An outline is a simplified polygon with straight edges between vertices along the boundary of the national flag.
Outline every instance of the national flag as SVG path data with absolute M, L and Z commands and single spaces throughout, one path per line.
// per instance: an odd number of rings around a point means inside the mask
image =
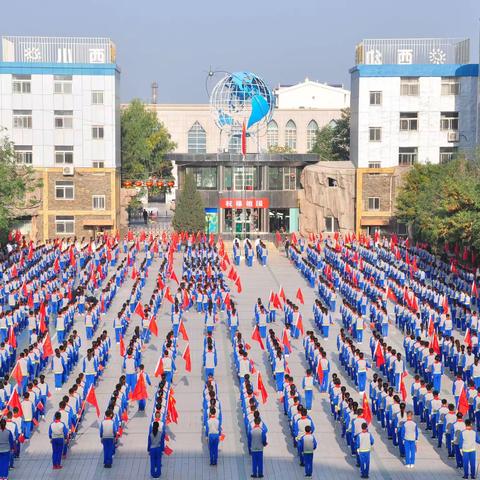
M 368 399 L 366 392 L 364 392 L 363 397 L 363 403 L 362 407 L 363 411 L 363 417 L 366 423 L 370 424 L 372 420 L 372 414 Z
M 145 314 L 143 306 L 140 301 L 139 301 L 136 306 L 134 312 L 135 313 L 141 317 L 143 319 L 145 319 Z
M 169 287 L 167 287 L 165 293 L 165 298 L 172 304 L 174 304 L 174 300 L 171 294 Z
M 74 245 L 72 244 L 69 249 L 69 254 L 70 264 L 73 268 L 76 264 L 76 262 L 74 249 Z
M 302 335 L 303 336 L 304 334 L 304 330 L 302 316 L 303 315 L 299 314 L 296 321 L 296 327 L 300 332 Z
M 257 325 L 255 325 L 254 329 L 251 336 L 251 339 L 258 342 L 262 350 L 266 350 L 265 349 L 259 330 L 259 329 Z
M 428 329 L 428 335 L 431 336 L 433 335 L 435 330 L 434 329 L 434 323 L 432 315 L 429 320 Z M 438 342 L 438 339 L 437 340 Z
M 56 257 L 53 265 L 54 271 L 56 273 L 58 273 L 60 269 L 59 261 L 59 257 Z
M 258 371 L 257 374 L 257 387 L 260 392 L 261 392 L 262 402 L 264 404 L 265 404 L 268 398 L 268 393 L 263 382 L 263 380 L 260 371 Z
M 283 329 L 282 338 L 282 342 L 284 346 L 288 351 L 288 352 L 292 352 L 292 350 L 286 327 Z
M 169 445 L 165 443 L 164 446 L 163 453 L 168 456 L 170 456 L 173 452 L 173 451 L 169 446 Z
M 179 284 L 178 278 L 177 277 L 173 269 L 172 270 L 170 274 L 170 279 L 173 280 L 178 284 Z
M 211 278 L 212 276 L 212 269 L 210 263 L 208 263 L 206 269 L 206 274 L 208 278 Z
M 296 297 L 303 306 L 304 304 L 304 299 L 303 294 L 301 288 L 298 288 L 296 295 Z
M 165 285 L 162 279 L 161 275 L 158 275 L 157 281 L 157 285 L 160 290 L 163 290 L 165 287 Z
M 317 379 L 320 385 L 322 385 L 324 377 L 324 373 L 322 365 L 321 358 L 319 358 L 317 369 Z
M 150 320 L 148 328 L 152 334 L 153 335 L 157 337 L 158 337 L 158 328 L 155 315 L 152 315 Z
M 285 303 L 286 301 L 286 297 L 285 293 L 282 286 L 281 288 L 280 286 L 280 290 L 278 294 L 279 297 L 282 298 L 283 302 Z
M 136 385 L 133 391 L 130 395 L 130 400 L 137 400 L 147 399 L 148 397 L 148 393 L 146 385 L 146 383 L 143 372 L 141 372 L 138 377 Z
M 23 378 L 23 377 L 20 366 L 18 361 L 17 361 L 10 375 L 10 377 L 14 378 L 19 385 L 22 384 Z
M 10 326 L 8 332 L 8 338 L 7 343 L 14 349 L 18 348 L 17 347 L 17 342 L 16 337 L 13 326 Z
M 376 363 L 377 368 L 379 368 L 386 363 L 385 362 L 385 361 L 382 347 L 380 341 L 377 341 L 377 344 L 375 349 L 374 356 Z
M 54 353 L 49 333 L 47 332 L 44 339 L 43 346 L 43 358 L 49 358 L 47 357 L 53 356 Z
M 246 125 L 244 120 L 242 127 L 241 142 L 241 147 L 242 155 L 245 156 L 247 152 L 247 140 Z
M 13 277 L 17 277 L 18 275 L 18 271 L 15 264 L 14 264 L 11 270 L 11 276 Z
M 185 369 L 187 372 L 191 372 L 191 362 L 190 347 L 188 343 L 187 344 L 184 351 L 182 355 L 182 359 L 185 360 Z
M 293 245 L 297 245 L 298 241 L 295 233 L 294 231 L 291 236 L 291 242 Z
M 186 329 L 182 320 L 180 320 L 179 326 L 179 330 L 178 330 L 180 334 L 181 334 L 184 341 L 189 341 L 189 338 Z
M 23 416 L 23 410 L 21 404 L 20 398 L 18 392 L 18 388 L 19 387 L 15 386 L 12 393 L 10 398 L 7 404 L 7 407 L 15 408 L 15 407 L 18 408 L 20 416 Z
M 466 390 L 467 389 L 463 388 L 459 399 L 458 406 L 458 412 L 462 413 L 464 417 L 468 412 L 469 410 L 469 403 L 467 397 Z
M 475 280 L 473 280 L 471 290 L 471 296 L 477 298 L 478 298 L 478 292 Z
M 183 305 L 182 305 L 184 310 L 188 309 L 188 308 L 190 304 L 190 300 L 187 289 L 184 289 L 183 292 Z
M 167 411 L 167 415 L 170 420 L 175 423 L 178 423 L 178 412 L 175 405 L 176 402 L 174 398 L 172 393 L 171 392 L 168 398 Z
M 164 372 L 163 361 L 163 357 L 160 357 L 157 363 L 155 371 L 154 376 L 157 377 L 161 376 Z
M 464 338 L 464 344 L 465 344 L 470 347 L 472 347 L 472 343 L 470 327 L 469 329 L 468 327 Z
M 137 278 L 138 274 L 137 270 L 134 264 L 133 267 L 131 275 L 131 279 L 134 280 Z
M 397 298 L 393 290 L 393 288 L 392 290 L 388 284 L 387 286 L 386 295 L 388 300 L 389 298 L 392 302 L 397 303 Z
M 400 379 L 400 390 L 402 398 L 402 401 L 405 402 L 407 398 L 407 391 L 404 380 L 405 377 L 409 375 L 408 374 L 406 371 L 402 373 Z
M 235 284 L 237 288 L 237 293 L 239 293 L 239 295 L 242 291 L 242 287 L 240 277 L 238 277 L 235 282 Z
M 126 350 L 124 341 L 123 336 L 122 334 L 120 337 L 119 348 L 120 356 L 123 357 L 125 356 Z
M 435 331 L 433 334 L 432 342 L 431 340 L 430 348 L 434 348 L 433 349 L 436 354 L 440 354 L 440 348 L 438 340 L 438 337 Z
M 27 257 L 29 261 L 33 259 L 33 250 L 34 252 L 33 246 L 33 242 L 30 242 L 29 246 L 28 255 Z
M 98 402 L 96 397 L 95 390 L 93 385 L 92 384 L 89 390 L 85 399 L 86 402 L 95 407 L 96 411 L 97 417 L 100 417 L 100 410 Z
M 231 310 L 231 304 L 230 293 L 227 292 L 226 297 L 225 295 L 224 303 L 226 307 L 227 311 Z

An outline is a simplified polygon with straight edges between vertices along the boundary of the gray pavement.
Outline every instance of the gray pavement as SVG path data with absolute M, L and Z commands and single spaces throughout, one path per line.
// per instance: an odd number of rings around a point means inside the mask
M 179 415 L 178 424 L 169 424 L 171 457 L 163 457 L 162 478 L 181 479 L 246 479 L 251 473 L 240 406 L 238 385 L 233 363 L 232 349 L 224 317 L 214 331 L 219 362 L 216 372 L 226 437 L 221 443 L 218 467 L 209 467 L 208 448 L 202 434 L 202 405 L 203 373 L 202 369 L 203 319 L 195 312 L 188 312 L 185 323 L 190 339 L 192 373 L 186 374 L 181 356 L 185 343 L 180 339 L 176 374 L 173 382 Z M 93 407 L 89 408 L 61 471 L 52 471 L 48 427 L 60 397 L 81 369 L 77 367 L 62 392 L 55 392 L 47 407 L 47 418 L 34 433 L 30 442 L 23 447 L 21 458 L 11 472 L 11 479 L 108 479 L 149 479 L 149 460 L 146 450 L 148 425 L 153 406 L 150 398 L 144 415 L 139 413 L 135 404 L 130 407 L 129 420 L 117 451 L 112 470 L 104 470 L 97 418 Z M 268 267 L 256 264 L 250 269 L 242 263 L 238 269 L 242 281 L 243 293 L 231 295 L 237 303 L 241 331 L 246 338 L 250 338 L 253 326 L 253 306 L 258 296 L 267 302 L 270 291 L 283 287 L 288 298 L 294 299 L 298 287 L 302 288 L 306 304 L 301 308 L 305 329 L 314 329 L 311 311 L 315 294 L 281 252 L 271 247 Z M 262 374 L 269 396 L 267 403 L 260 406 L 262 418 L 269 428 L 268 445 L 265 451 L 265 479 L 299 479 L 305 477 L 293 447 L 286 417 L 276 395 L 267 353 L 261 351 L 257 343 L 251 341 L 250 356 Z M 421 428 L 415 470 L 406 469 L 395 448 L 374 420 L 371 429 L 376 441 L 372 457 L 370 478 L 375 479 L 394 479 L 425 478 L 449 479 L 461 476 L 451 459 L 447 459 L 445 448 L 438 450 Z M 339 426 L 330 415 L 328 397 L 315 391 L 312 414 L 319 446 L 314 457 L 314 478 L 348 479 L 361 476 L 340 434 Z M 103 318 L 101 327 L 109 331 L 113 342 L 110 360 L 96 389 L 97 396 L 102 412 L 122 370 L 118 349 L 113 340 L 113 318 L 130 292 L 132 280 L 128 279 L 116 297 L 110 310 Z M 158 319 L 159 337 L 152 340 L 143 356 L 143 361 L 154 383 L 153 373 L 165 334 L 170 328 L 169 303 L 162 305 Z M 332 371 L 339 373 L 351 392 L 356 392 L 353 385 L 346 380 L 338 361 L 335 340 L 340 327 L 338 309 L 335 315 L 336 325 L 331 329 L 329 341 L 321 341 L 329 355 Z M 307 367 L 300 338 L 292 341 L 293 351 L 287 361 L 298 386 Z M 159 262 L 154 260 L 141 301 L 148 301 L 153 289 Z M 403 335 L 392 326 L 389 343 L 401 348 Z M 282 315 L 277 315 L 277 322 L 272 326 L 279 337 L 282 331 Z M 134 314 L 127 335 L 128 340 L 139 320 Z M 443 381 L 444 396 L 451 392 L 451 378 Z M 180 275 L 181 253 L 175 255 L 175 272 Z M 76 326 L 84 339 L 83 319 L 79 317 Z M 361 348 L 368 353 L 368 333 Z M 49 372 L 47 379 L 52 386 L 54 380 Z M 152 397 L 155 390 L 153 386 L 148 389 Z M 407 378 L 407 389 L 412 380 Z

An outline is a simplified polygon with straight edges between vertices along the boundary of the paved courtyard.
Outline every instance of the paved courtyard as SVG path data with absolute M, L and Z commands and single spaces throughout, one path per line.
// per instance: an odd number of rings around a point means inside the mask
M 209 466 L 207 444 L 202 433 L 202 402 L 203 380 L 202 362 L 203 340 L 203 319 L 195 311 L 186 313 L 185 323 L 190 339 L 192 371 L 186 375 L 181 355 L 184 343 L 180 339 L 176 373 L 173 383 L 179 416 L 178 424 L 169 424 L 170 447 L 174 450 L 170 457 L 163 456 L 162 478 L 179 479 L 244 479 L 250 476 L 250 459 L 247 449 L 231 346 L 224 317 L 215 329 L 218 363 L 216 374 L 223 414 L 225 440 L 221 443 L 218 467 Z M 150 397 L 144 414 L 138 413 L 136 404 L 130 407 L 129 420 L 119 444 L 111 471 L 104 469 L 97 419 L 94 408 L 90 407 L 60 471 L 51 471 L 51 448 L 48 439 L 48 427 L 64 390 L 54 393 L 47 407 L 47 417 L 35 431 L 30 442 L 23 447 L 21 456 L 10 476 L 14 479 L 106 479 L 149 478 L 149 460 L 146 449 L 148 428 L 153 406 Z M 312 319 L 312 305 L 316 295 L 282 253 L 270 246 L 269 266 L 263 267 L 255 263 L 252 269 L 243 264 L 238 268 L 244 292 L 232 295 L 238 306 L 241 332 L 249 339 L 253 328 L 253 306 L 258 296 L 267 302 L 270 291 L 283 287 L 287 296 L 293 300 L 298 287 L 302 288 L 306 303 L 301 308 L 305 329 L 315 329 Z M 265 477 L 273 479 L 304 479 L 304 469 L 299 467 L 296 452 L 293 447 L 287 419 L 277 398 L 266 352 L 262 352 L 256 342 L 251 341 L 250 355 L 261 372 L 269 394 L 268 402 L 260 407 L 262 418 L 268 427 L 268 446 L 265 450 Z M 375 438 L 370 477 L 376 479 L 432 478 L 449 479 L 460 476 L 452 459 L 447 459 L 445 447 L 438 451 L 421 425 L 415 470 L 407 470 L 394 447 L 374 419 L 371 428 Z M 352 479 L 361 477 L 340 433 L 339 424 L 332 420 L 327 396 L 315 392 L 311 415 L 317 428 L 315 434 L 319 445 L 314 458 L 314 478 Z M 103 414 L 110 394 L 122 372 L 118 346 L 113 342 L 110 360 L 96 389 L 97 397 Z M 170 326 L 169 305 L 167 301 L 162 307 L 158 318 L 159 338 L 154 337 L 143 356 L 143 361 L 152 379 L 162 342 Z M 335 342 L 340 323 L 337 306 L 335 326 L 331 329 L 329 341 L 321 341 L 328 353 L 332 371 L 340 374 L 343 383 L 351 386 L 350 391 L 358 395 L 339 365 Z M 301 340 L 292 340 L 293 351 L 287 362 L 299 387 L 307 365 Z M 113 340 L 113 317 L 126 299 L 134 280 L 128 278 L 99 327 L 107 329 Z M 159 263 L 157 258 L 152 265 L 141 302 L 147 302 L 153 290 Z M 392 325 L 389 343 L 401 349 L 403 337 Z M 443 380 L 443 396 L 451 397 L 451 377 Z M 181 272 L 181 254 L 175 253 L 175 270 L 178 277 Z M 134 315 L 126 337 L 129 338 L 139 321 L 138 316 Z M 281 314 L 273 326 L 280 338 L 283 324 Z M 81 316 L 76 326 L 84 340 L 85 334 Z M 368 333 L 363 350 L 368 351 Z M 53 378 L 50 372 L 47 379 L 53 386 Z M 155 390 L 153 386 L 148 389 L 152 397 Z M 79 365 L 70 380 L 81 370 Z M 407 380 L 409 390 L 412 375 Z

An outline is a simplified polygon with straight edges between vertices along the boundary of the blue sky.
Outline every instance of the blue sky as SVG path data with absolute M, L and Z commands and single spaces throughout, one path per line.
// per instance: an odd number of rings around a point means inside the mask
M 209 68 L 228 71 L 251 70 L 260 75 L 272 86 L 297 82 L 307 77 L 321 81 L 349 84 L 348 70 L 353 64 L 355 44 L 363 38 L 444 37 L 470 37 L 472 41 L 471 62 L 478 62 L 480 0 L 366 0 L 246 0 L 239 2 L 224 0 L 80 0 L 24 0 L 20 3 L 3 0 L 1 8 L 0 33 L 13 35 L 110 36 L 117 45 L 118 62 L 122 70 L 121 97 L 124 102 L 135 97 L 150 98 L 150 84 L 155 79 L 159 85 L 159 103 L 206 102 L 205 79 Z

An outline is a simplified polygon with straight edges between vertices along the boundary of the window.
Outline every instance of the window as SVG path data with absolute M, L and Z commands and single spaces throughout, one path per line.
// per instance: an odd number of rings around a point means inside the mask
M 381 140 L 381 128 L 379 127 L 370 127 L 369 130 L 369 140 L 372 142 L 380 142 Z
M 460 91 L 460 82 L 458 78 L 454 77 L 442 77 L 441 84 L 441 95 L 445 96 L 446 95 L 459 95 Z
M 104 137 L 104 127 L 102 126 L 93 126 L 92 129 L 92 139 L 96 140 L 103 139 Z
M 104 101 L 104 92 L 102 91 L 92 91 L 92 95 L 91 100 L 92 105 L 103 105 Z
M 277 147 L 278 145 L 278 124 L 273 120 L 272 120 L 268 123 L 267 130 L 267 148 L 269 149 L 273 147 Z
M 31 93 L 31 75 L 12 75 L 12 92 L 15 94 L 26 94 Z
M 400 131 L 417 131 L 418 129 L 418 113 L 416 112 L 401 112 L 400 115 Z
M 338 219 L 334 217 L 324 217 L 325 223 L 325 231 L 329 233 L 332 233 L 339 230 L 339 228 Z
M 370 105 L 381 105 L 382 103 L 382 92 L 380 91 L 370 91 L 369 97 L 369 101 Z
M 442 131 L 448 130 L 446 131 L 458 131 L 458 128 L 459 124 L 458 119 L 459 115 L 458 112 L 441 112 L 440 127 Z
M 307 128 L 307 151 L 310 152 L 315 144 L 317 133 L 319 129 L 318 126 L 317 122 L 315 120 L 311 120 L 308 125 Z
M 408 233 L 408 231 L 407 224 L 399 222 L 397 222 L 397 233 L 400 235 L 407 235 Z
M 380 210 L 380 198 L 378 197 L 368 197 L 368 210 Z
M 376 169 L 381 168 L 381 162 L 373 161 L 368 163 L 368 168 L 372 169 Z
M 70 75 L 54 75 L 54 93 L 57 94 L 72 94 L 72 76 Z
M 104 161 L 93 161 L 92 164 L 93 168 L 104 168 Z
M 105 210 L 105 195 L 92 195 L 92 209 L 95 210 Z
M 217 190 L 217 167 L 215 166 L 213 167 L 187 167 L 186 172 L 187 174 L 191 174 L 194 178 L 196 185 L 199 190 Z
M 54 125 L 56 129 L 69 129 L 73 128 L 73 111 L 54 110 Z
M 188 132 L 188 153 L 206 153 L 206 133 L 202 126 L 197 122 L 195 122 Z
M 402 77 L 400 80 L 400 96 L 419 96 L 419 78 L 415 77 Z
M 246 190 L 251 191 L 257 188 L 258 178 L 258 174 L 257 167 L 251 166 L 239 165 L 235 165 L 233 171 L 233 187 L 235 191 L 241 191 Z
M 338 183 L 336 179 L 329 177 L 328 178 L 328 186 L 333 188 L 338 187 Z
M 294 120 L 289 120 L 286 125 L 285 130 L 285 145 L 292 150 L 296 150 L 297 133 L 296 124 L 292 121 Z
M 231 153 L 241 153 L 241 146 L 242 142 L 241 138 L 242 136 L 242 132 L 241 128 L 237 127 L 233 127 L 232 130 L 228 146 L 228 152 Z
M 451 161 L 458 152 L 458 147 L 440 147 L 439 158 L 439 162 L 441 163 L 445 163 Z
M 55 186 L 55 198 L 59 200 L 74 200 L 74 186 L 73 181 L 67 181 L 61 180 L 63 181 L 56 181 Z
M 73 164 L 73 146 L 55 146 L 55 164 L 61 165 L 65 165 L 65 164 L 69 165 Z
M 73 234 L 75 229 L 75 222 L 73 216 L 55 216 L 55 228 L 56 234 L 64 235 L 67 234 Z
M 13 110 L 13 128 L 24 129 L 32 129 L 32 110 Z
M 282 167 L 268 166 L 268 190 L 295 190 L 298 188 L 299 178 L 299 172 L 296 167 Z
M 22 164 L 31 165 L 33 161 L 33 159 L 32 146 L 27 146 L 15 145 L 14 148 L 16 157 L 16 161 L 18 164 Z
M 416 147 L 400 147 L 399 150 L 399 166 L 412 165 L 416 163 L 417 163 L 418 148 Z

